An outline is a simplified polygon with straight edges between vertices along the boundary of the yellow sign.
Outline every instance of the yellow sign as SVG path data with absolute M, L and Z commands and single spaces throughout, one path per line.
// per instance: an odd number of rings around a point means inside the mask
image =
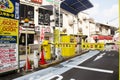
M 82 43 L 82 49 L 96 49 L 103 50 L 104 48 L 104 43 Z
M 0 17 L 0 35 L 18 35 L 18 20 L 11 19 L 7 18 L 4 18 Z
M 59 30 L 57 28 L 54 32 L 54 37 L 55 43 L 58 43 L 59 41 Z
M 1 0 L 0 3 L 0 10 L 5 12 L 12 13 L 13 13 L 14 9 L 14 7 L 13 3 L 9 0 Z

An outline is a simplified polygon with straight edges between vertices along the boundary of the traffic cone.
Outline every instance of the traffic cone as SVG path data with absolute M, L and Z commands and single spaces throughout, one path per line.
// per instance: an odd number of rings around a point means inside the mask
M 24 70 L 30 70 L 31 69 L 30 61 L 29 60 L 27 56 L 27 60 L 24 67 Z M 26 64 L 27 64 L 27 67 L 26 67 Z M 27 69 L 26 69 L 27 68 Z
M 42 48 L 41 53 L 41 58 L 39 64 L 42 65 L 46 64 L 46 62 L 44 58 L 44 52 Z

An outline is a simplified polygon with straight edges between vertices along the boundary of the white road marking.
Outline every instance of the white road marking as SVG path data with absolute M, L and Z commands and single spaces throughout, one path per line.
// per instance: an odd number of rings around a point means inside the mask
M 72 79 L 69 80 L 76 80 L 72 78 Z
M 98 72 L 111 73 L 112 75 L 113 71 L 112 70 L 108 70 L 95 68 L 92 68 L 80 66 L 68 65 L 64 65 L 67 66 L 77 68 L 82 69 L 94 71 Z
M 108 56 L 111 56 L 111 54 L 108 54 Z
M 116 55 L 114 54 L 110 55 L 112 56 Z
M 59 75 L 54 75 L 50 77 L 46 80 L 54 79 L 52 78 L 59 77 L 55 80 L 62 80 L 63 78 L 63 76 Z
M 110 54 L 109 52 L 108 56 L 114 56 L 116 54 Z
M 103 57 L 103 55 L 107 54 L 105 53 L 99 55 L 92 61 L 95 61 Z

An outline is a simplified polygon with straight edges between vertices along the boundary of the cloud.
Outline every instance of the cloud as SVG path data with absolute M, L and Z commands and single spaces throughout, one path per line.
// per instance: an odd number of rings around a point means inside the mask
M 87 10 L 84 11 L 90 15 L 90 16 L 97 15 L 99 12 L 99 4 L 98 3 L 94 3 L 93 7 Z
M 111 19 L 117 17 L 118 17 L 118 4 L 114 4 L 116 5 L 112 5 L 112 7 L 108 9 L 104 9 L 103 12 L 103 17 Z
M 95 19 L 95 21 L 102 23 L 107 23 L 107 21 L 110 25 L 117 26 L 118 26 L 118 4 L 112 4 L 109 8 L 107 5 L 103 5 L 103 6 L 99 3 L 95 2 L 91 2 L 94 4 L 94 7 L 84 11 L 89 14 L 89 16 Z
M 118 15 L 119 17 L 118 12 L 119 14 L 118 9 L 118 4 L 116 4 L 112 5 L 109 9 L 104 9 L 102 14 L 103 14 L 104 19 L 106 20 L 108 24 L 118 27 Z

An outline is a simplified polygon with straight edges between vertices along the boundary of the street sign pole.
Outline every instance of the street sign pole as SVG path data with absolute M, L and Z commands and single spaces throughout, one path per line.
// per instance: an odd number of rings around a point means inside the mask
M 55 41 L 55 7 L 54 3 L 55 5 L 54 1 L 55 0 L 53 0 L 52 4 L 53 8 L 53 25 L 54 23 L 53 28 L 53 45 L 54 43 L 53 47 L 53 54 L 55 57 L 55 46 L 56 48 L 55 43 L 54 45 Z
M 26 40 L 26 71 L 28 71 L 28 67 L 27 60 L 28 57 L 27 52 L 28 51 L 27 47 L 28 39 L 27 41 L 28 32 L 27 28 L 29 27 L 29 20 L 27 18 L 23 21 L 25 22 L 24 25 L 25 27 L 26 25 L 26 30 L 25 28 L 26 32 L 26 36 L 25 38 Z
M 61 21 L 60 16 L 60 8 L 61 2 L 59 0 L 59 44 L 60 42 L 60 19 Z
M 27 27 L 26 29 L 26 72 L 28 70 L 27 67 L 28 66 L 27 63 L 27 40 L 28 42 L 27 37 Z

